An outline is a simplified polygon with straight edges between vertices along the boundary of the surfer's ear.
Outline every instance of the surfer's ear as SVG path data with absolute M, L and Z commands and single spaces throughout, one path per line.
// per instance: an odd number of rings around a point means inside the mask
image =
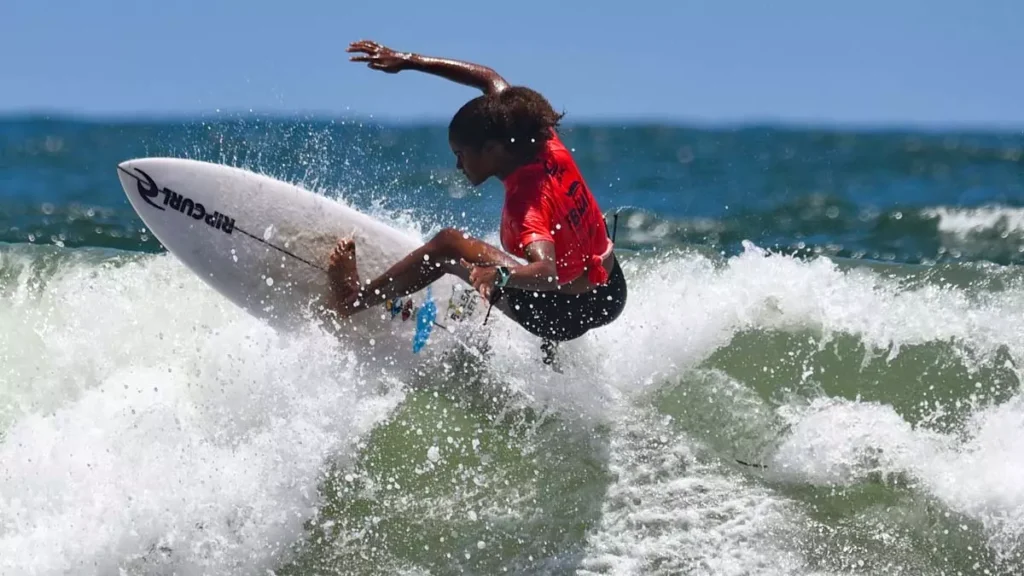
M 488 162 L 493 168 L 507 161 L 509 154 L 509 150 L 503 142 L 491 139 L 485 142 L 480 151 L 482 156 L 487 159 Z
M 490 139 L 485 141 L 483 145 L 480 149 L 481 153 L 487 156 L 493 156 L 497 153 L 501 152 L 502 147 L 496 140 Z

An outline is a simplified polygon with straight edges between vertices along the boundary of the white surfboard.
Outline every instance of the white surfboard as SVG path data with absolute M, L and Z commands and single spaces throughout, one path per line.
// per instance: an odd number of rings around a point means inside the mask
M 141 158 L 120 163 L 117 174 L 131 204 L 153 235 L 195 274 L 229 300 L 279 329 L 293 329 L 312 320 L 324 320 L 342 336 L 353 338 L 378 350 L 381 358 L 409 360 L 413 352 L 418 316 L 423 337 L 430 307 L 420 308 L 427 299 L 427 289 L 337 323 L 325 309 L 329 289 L 326 274 L 329 256 L 340 237 L 355 237 L 358 269 L 361 279 L 374 278 L 422 244 L 422 240 L 336 201 L 273 178 L 233 167 L 193 160 L 172 158 Z M 437 312 L 424 351 L 464 343 L 467 333 L 453 336 L 457 326 L 481 325 L 484 316 L 479 297 L 461 280 L 449 275 L 432 285 L 429 292 Z

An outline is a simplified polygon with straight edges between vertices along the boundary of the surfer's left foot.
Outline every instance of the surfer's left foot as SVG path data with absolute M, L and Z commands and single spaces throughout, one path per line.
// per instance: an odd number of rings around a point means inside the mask
M 327 271 L 328 277 L 335 302 L 335 307 L 340 315 L 347 316 L 354 312 L 360 293 L 360 286 L 356 262 L 355 242 L 351 239 L 341 239 L 331 254 Z

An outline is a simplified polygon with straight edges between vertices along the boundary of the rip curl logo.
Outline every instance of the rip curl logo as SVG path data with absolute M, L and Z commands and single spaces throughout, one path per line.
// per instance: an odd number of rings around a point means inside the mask
M 146 203 L 155 208 L 162 211 L 168 208 L 198 221 L 202 221 L 209 226 L 230 235 L 235 227 L 235 219 L 216 211 L 208 212 L 204 205 L 193 200 L 168 188 L 160 188 L 149 174 L 138 168 L 134 168 L 142 177 L 137 179 L 137 190 L 140 196 Z M 158 205 L 156 202 L 161 194 L 163 194 L 162 202 Z
M 137 178 L 137 190 L 144 201 L 151 206 L 159 210 L 163 211 L 164 207 L 158 205 L 153 202 L 157 197 L 161 191 L 153 179 L 147 173 L 135 167 L 135 171 L 142 175 L 143 179 Z
M 577 228 L 581 223 L 590 206 L 590 195 L 584 183 L 578 180 L 571 183 L 565 195 L 572 200 L 574 207 L 569 210 L 568 217 L 573 228 Z M 579 194 L 582 190 L 583 194 Z
M 550 176 L 560 180 L 566 171 L 565 166 L 554 159 L 549 158 L 544 161 L 544 168 L 546 173 Z

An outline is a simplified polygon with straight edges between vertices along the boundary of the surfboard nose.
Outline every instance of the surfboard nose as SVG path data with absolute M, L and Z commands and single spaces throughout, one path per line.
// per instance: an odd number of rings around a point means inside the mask
M 180 162 L 176 159 L 163 158 L 153 157 L 138 157 L 121 161 L 117 166 L 117 171 L 121 174 L 127 174 L 134 179 L 140 175 L 140 171 L 149 173 L 155 170 L 161 172 L 160 167 L 162 166 L 166 172 L 166 165 Z
M 147 181 L 146 172 L 142 171 L 147 163 L 145 159 L 136 158 L 123 161 L 117 164 L 117 170 L 118 179 L 125 193 L 128 197 L 133 206 L 137 204 L 140 182 Z
M 117 173 L 119 180 L 127 192 L 128 186 L 134 183 L 135 179 L 135 173 L 132 169 L 133 163 L 131 160 L 121 161 L 117 166 Z
M 147 162 L 148 159 L 144 158 L 132 158 L 120 162 L 117 166 L 118 172 L 127 172 L 131 174 L 135 174 L 135 168 L 143 167 Z
M 127 160 L 121 162 L 117 164 L 117 171 L 119 178 L 123 181 L 126 176 L 130 176 L 132 174 L 131 167 L 131 160 Z
M 133 158 L 120 162 L 117 166 L 117 171 L 119 179 L 127 192 L 131 189 L 135 189 L 137 182 L 141 179 L 148 179 L 146 175 L 152 173 L 152 167 L 156 164 L 152 158 Z
M 137 162 L 133 159 L 125 160 L 117 164 L 117 171 L 122 177 L 126 174 L 131 175 L 135 174 L 133 167 Z

